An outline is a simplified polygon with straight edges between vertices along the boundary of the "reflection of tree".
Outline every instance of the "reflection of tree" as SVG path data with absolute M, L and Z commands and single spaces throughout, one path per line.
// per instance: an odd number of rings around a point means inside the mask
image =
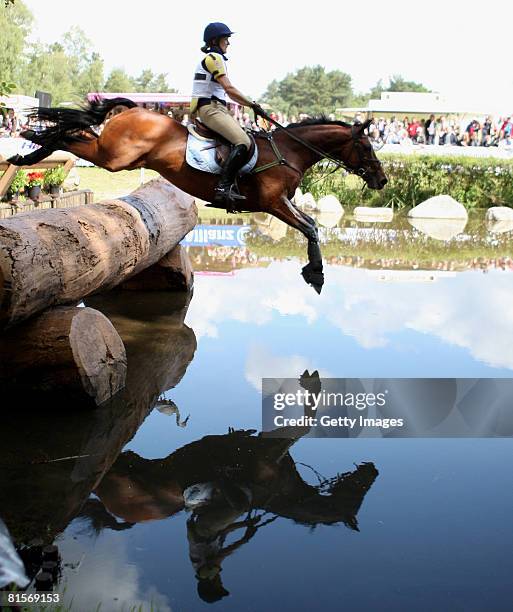
M 383 269 L 406 270 L 417 269 L 443 271 L 476 270 L 488 271 L 492 269 L 513 270 L 513 254 L 511 238 L 512 233 L 494 234 L 492 239 L 490 233 L 483 230 L 484 223 L 478 226 L 471 220 L 467 226 L 465 235 L 461 234 L 451 240 L 436 240 L 411 227 L 405 219 L 399 218 L 393 224 L 356 222 L 345 220 L 343 226 L 322 230 L 321 235 L 321 245 L 324 258 L 328 264 L 373 269 Z M 281 240 L 273 240 L 263 233 L 260 224 L 252 223 L 252 231 L 246 237 L 247 246 L 260 261 L 271 260 L 284 260 L 293 256 L 304 262 L 304 239 L 289 231 Z

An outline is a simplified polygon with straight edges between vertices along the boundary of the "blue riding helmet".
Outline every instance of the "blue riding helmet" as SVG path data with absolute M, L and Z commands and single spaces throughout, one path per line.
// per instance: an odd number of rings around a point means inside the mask
M 214 22 L 209 24 L 205 27 L 203 41 L 208 45 L 213 39 L 234 34 L 226 24 L 219 22 Z

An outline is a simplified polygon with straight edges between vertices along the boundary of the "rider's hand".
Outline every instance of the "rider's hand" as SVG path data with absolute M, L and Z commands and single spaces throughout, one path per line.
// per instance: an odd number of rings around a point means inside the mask
M 251 105 L 252 110 L 258 115 L 259 115 L 265 118 L 266 117 L 266 113 L 264 109 L 256 102 L 253 102 Z

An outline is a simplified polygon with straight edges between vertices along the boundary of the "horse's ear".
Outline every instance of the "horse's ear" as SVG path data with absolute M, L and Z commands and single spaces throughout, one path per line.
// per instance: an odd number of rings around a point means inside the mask
M 372 122 L 372 119 L 367 119 L 365 122 L 361 123 L 356 123 L 355 125 L 357 133 L 363 133 L 364 130 L 367 129 Z

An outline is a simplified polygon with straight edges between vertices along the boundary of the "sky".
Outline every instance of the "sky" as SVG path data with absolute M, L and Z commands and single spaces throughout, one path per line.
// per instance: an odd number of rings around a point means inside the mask
M 192 74 L 197 63 L 203 56 L 200 51 L 204 26 L 211 21 L 226 22 L 235 33 L 231 39 L 228 68 L 231 81 L 246 94 L 255 98 L 262 94 L 271 80 L 279 79 L 303 66 L 321 64 L 328 70 L 339 69 L 350 74 L 357 92 L 366 92 L 380 79 L 386 80 L 394 73 L 418 82 L 454 101 L 494 109 L 513 108 L 513 72 L 511 68 L 511 21 L 504 0 L 431 0 L 427 3 L 416 0 L 368 0 L 364 3 L 321 0 L 306 3 L 288 1 L 256 3 L 227 0 L 218 3 L 196 0 L 192 3 L 163 0 L 24 0 L 36 18 L 33 38 L 52 43 L 73 25 L 80 25 L 105 60 L 106 74 L 114 67 L 124 67 L 129 74 L 137 74 L 144 68 L 167 73 L 170 85 L 185 93 L 190 93 Z

